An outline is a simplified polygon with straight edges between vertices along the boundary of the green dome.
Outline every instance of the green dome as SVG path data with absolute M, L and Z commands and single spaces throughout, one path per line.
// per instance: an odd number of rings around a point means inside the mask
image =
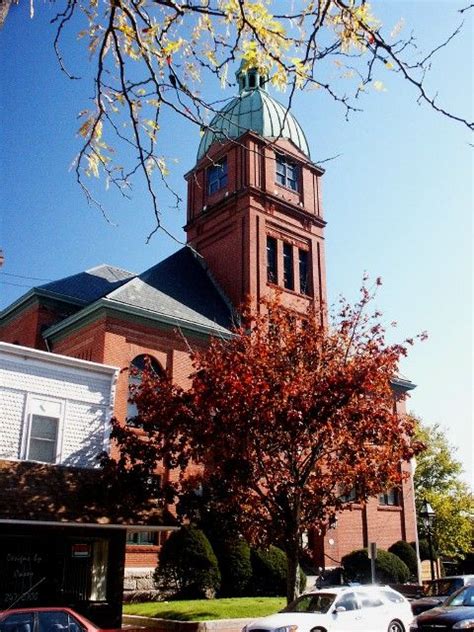
M 310 157 L 309 147 L 304 132 L 295 118 L 287 108 L 269 95 L 265 89 L 265 81 L 254 68 L 247 71 L 240 70 L 236 73 L 239 80 L 240 94 L 229 102 L 220 112 L 216 114 L 206 129 L 200 143 L 197 155 L 197 160 L 201 159 L 215 142 L 225 142 L 229 139 L 235 139 L 250 130 L 267 139 L 283 138 L 288 139 L 307 156 Z

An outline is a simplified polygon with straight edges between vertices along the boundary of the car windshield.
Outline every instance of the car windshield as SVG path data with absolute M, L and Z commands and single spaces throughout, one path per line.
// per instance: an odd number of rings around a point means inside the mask
M 457 592 L 446 600 L 443 605 L 446 606 L 465 606 L 474 607 L 474 585 L 470 585 Z
M 300 597 L 286 607 L 280 612 L 319 613 L 327 613 L 335 599 L 335 595 L 330 593 L 319 593 L 317 594 L 312 594 L 304 595 Z
M 449 595 L 451 594 L 463 586 L 463 581 L 459 578 L 454 578 L 452 579 L 443 579 L 430 582 L 427 586 L 425 590 L 425 595 L 432 597 L 442 595 Z

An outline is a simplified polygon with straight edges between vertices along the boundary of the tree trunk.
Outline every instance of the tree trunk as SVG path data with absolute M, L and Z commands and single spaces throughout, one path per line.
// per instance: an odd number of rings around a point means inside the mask
M 286 548 L 287 566 L 287 604 L 291 603 L 297 596 L 297 581 L 298 569 L 299 553 L 298 540 L 295 539 L 288 543 Z

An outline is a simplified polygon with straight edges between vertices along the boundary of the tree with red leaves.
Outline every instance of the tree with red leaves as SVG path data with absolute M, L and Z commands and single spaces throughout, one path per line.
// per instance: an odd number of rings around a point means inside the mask
M 206 352 L 193 356 L 195 371 L 190 389 L 185 391 L 148 371 L 134 396 L 139 413 L 134 429 L 114 423 L 113 435 L 121 450 L 119 469 L 146 477 L 164 467 L 175 471 L 174 481 L 161 487 L 163 502 L 179 501 L 201 484 L 211 495 L 214 510 L 234 514 L 241 530 L 248 540 L 259 545 L 278 544 L 286 551 L 288 566 L 287 600 L 294 599 L 301 537 L 311 527 L 323 531 L 346 505 L 349 492 L 354 490 L 359 503 L 401 482 L 401 462 L 411 459 L 421 446 L 412 441 L 413 420 L 397 416 L 391 382 L 411 340 L 403 344 L 387 344 L 379 312 L 367 312 L 374 293 L 363 287 L 360 300 L 353 306 L 343 299 L 331 324 L 325 326 L 313 311 L 304 315 L 291 313 L 281 307 L 277 299 L 262 302 L 257 313 L 245 308 L 240 325 L 228 339 L 214 339 Z

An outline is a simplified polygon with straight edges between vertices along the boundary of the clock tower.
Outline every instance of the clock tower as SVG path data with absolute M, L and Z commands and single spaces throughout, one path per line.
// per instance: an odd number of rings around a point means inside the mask
M 235 307 L 249 297 L 256 302 L 273 290 L 280 287 L 283 305 L 298 311 L 305 310 L 309 303 L 326 305 L 326 290 L 321 185 L 323 169 L 311 161 L 309 148 L 304 132 L 292 113 L 266 91 L 266 78 L 253 68 L 245 70 L 241 67 L 237 74 L 239 94 L 215 115 L 205 130 L 198 149 L 196 165 L 186 176 L 188 184 L 187 242 L 201 255 L 210 273 Z

